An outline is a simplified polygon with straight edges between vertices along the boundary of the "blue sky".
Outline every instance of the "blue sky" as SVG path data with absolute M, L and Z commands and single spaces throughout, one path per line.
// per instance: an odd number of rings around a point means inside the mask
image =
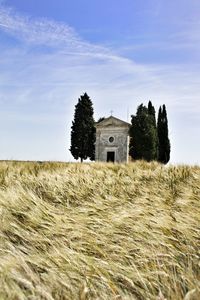
M 102 116 L 109 116 L 111 109 L 116 117 L 127 120 L 127 109 L 130 114 L 135 114 L 137 106 L 141 103 L 147 104 L 150 98 L 158 111 L 159 105 L 166 104 L 168 114 L 171 148 L 171 163 L 200 163 L 200 67 L 200 0 L 194 0 L 100 0 L 0 0 L 0 136 L 1 142 L 0 159 L 49 160 L 73 161 L 68 150 L 70 146 L 70 130 L 75 105 L 80 95 L 86 91 L 93 100 L 96 120 Z

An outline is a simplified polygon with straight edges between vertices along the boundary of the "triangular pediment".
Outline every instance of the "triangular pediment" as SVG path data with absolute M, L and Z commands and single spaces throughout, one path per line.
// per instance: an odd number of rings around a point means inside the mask
M 114 126 L 118 127 L 116 126 L 130 127 L 130 124 L 113 116 L 109 116 L 111 117 L 106 118 L 100 122 L 98 123 L 96 123 L 96 127 L 114 127 L 112 126 L 116 127 Z

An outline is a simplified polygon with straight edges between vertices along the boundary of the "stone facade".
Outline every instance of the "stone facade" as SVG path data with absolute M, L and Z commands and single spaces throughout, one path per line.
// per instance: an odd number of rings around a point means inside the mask
M 95 156 L 95 160 L 103 162 L 117 162 L 119 163 L 124 162 L 128 162 L 129 152 L 129 132 L 130 124 L 114 117 L 111 116 L 96 124 L 96 133 Z

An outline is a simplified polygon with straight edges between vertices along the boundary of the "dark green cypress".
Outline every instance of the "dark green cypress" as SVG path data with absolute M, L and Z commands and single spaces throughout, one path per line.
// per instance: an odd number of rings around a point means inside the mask
M 154 106 L 153 106 L 151 101 L 149 101 L 148 104 L 148 114 L 152 116 L 153 122 L 156 129 L 156 115 Z
M 148 104 L 148 113 L 150 117 L 151 115 L 153 125 L 154 127 L 154 139 L 156 151 L 155 150 L 154 160 L 157 160 L 158 158 L 158 137 L 157 132 L 156 117 L 156 112 L 154 106 L 153 106 L 151 101 L 149 101 Z
M 99 123 L 105 119 L 105 117 L 100 117 L 97 122 L 98 123 Z
M 132 124 L 130 130 L 130 150 L 129 152 L 131 156 L 134 160 L 141 159 L 147 160 L 148 161 L 155 160 L 157 157 L 157 143 L 156 145 L 157 138 L 157 134 L 154 122 L 152 115 L 149 114 L 147 107 L 142 105 L 138 106 L 136 116 L 132 115 L 132 119 L 131 122 Z
M 93 116 L 93 106 L 92 102 L 86 92 L 84 95 L 81 95 L 75 107 L 74 119 L 72 123 L 71 132 L 71 145 L 70 150 L 72 154 L 75 159 L 79 159 L 80 157 L 81 162 L 89 157 L 93 161 L 95 158 L 95 133 L 96 131 L 94 125 L 95 124 Z
M 166 108 L 164 104 L 163 106 L 159 108 L 158 117 L 157 127 L 158 139 L 158 161 L 164 164 L 166 164 L 170 159 L 170 153 L 171 149 L 170 142 L 168 135 L 168 122 Z

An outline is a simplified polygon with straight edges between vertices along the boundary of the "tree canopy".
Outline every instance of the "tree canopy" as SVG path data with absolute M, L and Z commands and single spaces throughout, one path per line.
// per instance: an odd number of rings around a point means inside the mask
M 168 125 L 167 114 L 165 105 L 159 108 L 157 125 L 156 122 L 156 114 L 155 109 L 150 100 L 147 107 L 142 104 L 138 106 L 136 115 L 132 115 L 131 125 L 130 132 L 130 152 L 131 157 L 135 160 L 139 159 L 143 159 L 148 161 L 155 160 L 165 164 L 169 161 L 170 157 L 170 143 L 168 135 Z
M 154 116 L 153 115 L 154 109 L 151 103 L 148 108 L 142 104 L 138 106 L 136 115 L 132 115 L 132 119 L 131 122 L 132 124 L 130 130 L 130 154 L 133 159 L 143 159 L 149 161 L 157 159 L 157 132 L 155 124 Z M 149 112 L 150 107 L 151 111 Z
M 72 121 L 71 134 L 71 145 L 70 150 L 72 154 L 75 159 L 79 159 L 80 157 L 81 162 L 86 159 L 95 160 L 95 129 L 94 125 L 95 123 L 93 115 L 94 113 L 93 108 L 93 104 L 89 96 L 85 93 L 78 98 L 78 102 L 75 107 L 74 120 Z
M 163 106 L 159 108 L 157 125 L 158 139 L 158 161 L 165 164 L 170 160 L 170 152 L 171 148 L 169 139 L 168 134 L 168 122 L 166 108 L 164 104 Z

